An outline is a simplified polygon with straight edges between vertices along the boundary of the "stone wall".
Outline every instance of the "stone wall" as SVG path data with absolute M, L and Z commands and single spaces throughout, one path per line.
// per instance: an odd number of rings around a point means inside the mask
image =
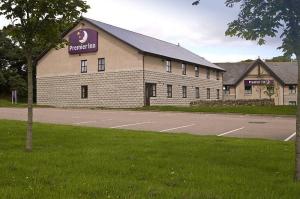
M 191 102 L 190 105 L 193 106 L 275 106 L 275 104 L 274 99 L 251 99 L 249 100 L 243 99 L 239 100 L 235 100 L 211 101 L 200 100 Z
M 284 105 L 291 105 L 289 104 L 291 100 L 292 101 L 293 101 L 297 103 L 297 94 L 285 94 L 284 97 Z
M 137 70 L 135 71 L 128 71 L 112 72 L 85 74 L 64 76 L 48 77 L 43 77 L 37 78 L 37 103 L 40 105 L 46 105 L 58 107 L 97 107 L 120 108 L 131 108 L 144 106 L 143 70 Z M 203 79 L 196 77 L 187 76 L 149 71 L 145 71 L 145 83 L 155 83 L 157 86 L 157 97 L 152 97 L 150 101 L 151 105 L 189 105 L 191 101 L 196 101 L 196 93 L 195 88 L 199 86 L 200 92 L 200 99 L 206 100 L 207 96 L 207 88 L 211 88 L 211 100 L 217 100 L 217 89 L 220 89 L 220 99 L 222 99 L 222 81 L 213 79 Z M 81 86 L 86 85 L 88 86 L 88 99 L 81 99 Z M 172 98 L 167 98 L 167 84 L 173 85 Z M 183 98 L 182 91 L 182 86 L 187 86 L 187 98 Z
M 220 91 L 220 99 L 222 99 L 222 80 L 210 79 L 203 79 L 203 78 L 187 76 L 169 73 L 163 73 L 151 71 L 145 71 L 145 83 L 157 83 L 157 96 L 150 99 L 152 105 L 189 105 L 191 101 L 196 101 L 196 95 L 195 88 L 199 86 L 200 92 L 200 99 L 207 99 L 207 88 L 211 88 L 211 100 L 217 100 L 217 89 L 221 90 Z M 167 98 L 167 86 L 168 84 L 172 85 L 172 98 Z M 182 91 L 182 86 L 187 86 L 187 98 L 183 98 Z
M 100 107 L 123 108 L 140 107 L 144 105 L 143 78 L 143 70 L 138 70 L 136 71 L 126 71 L 106 73 L 99 73 L 63 76 L 49 77 L 37 78 L 37 104 L 42 105 L 48 105 L 58 107 Z M 81 99 L 81 85 L 88 85 L 88 99 Z

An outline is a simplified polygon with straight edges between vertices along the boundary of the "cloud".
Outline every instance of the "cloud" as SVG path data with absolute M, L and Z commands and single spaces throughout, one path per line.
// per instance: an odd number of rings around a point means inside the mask
M 102 0 L 86 0 L 91 8 L 85 16 L 104 22 L 134 31 L 176 44 L 180 43 L 183 47 L 187 48 L 212 61 L 223 61 L 245 59 L 258 57 L 260 52 L 262 57 L 271 57 L 282 54 L 275 49 L 280 45 L 280 39 L 268 39 L 268 46 L 261 47 L 257 46 L 256 42 L 250 41 L 246 41 L 242 39 L 234 37 L 226 37 L 225 32 L 227 28 L 227 24 L 236 18 L 239 12 L 239 7 L 227 8 L 224 4 L 224 0 L 204 0 L 197 6 L 191 6 L 192 0 L 142 0 L 116 0 L 112 1 Z M 4 24 L 1 17 L 0 26 Z

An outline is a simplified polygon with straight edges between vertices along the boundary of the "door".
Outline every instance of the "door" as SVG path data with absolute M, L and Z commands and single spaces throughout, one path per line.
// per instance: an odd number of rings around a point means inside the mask
M 146 83 L 145 88 L 145 106 L 150 106 L 151 91 L 152 85 L 153 84 Z

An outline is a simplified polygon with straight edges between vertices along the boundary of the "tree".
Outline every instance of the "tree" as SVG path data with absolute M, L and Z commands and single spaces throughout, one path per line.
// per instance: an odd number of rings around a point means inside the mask
M 273 57 L 272 59 L 268 59 L 265 61 L 270 62 L 291 62 L 292 61 L 291 56 L 287 56 L 283 55 L 285 56 L 281 56 Z
M 26 151 L 32 151 L 32 135 L 33 113 L 33 71 L 35 50 L 41 47 L 48 48 L 57 47 L 55 48 L 63 47 L 67 42 L 61 37 L 61 33 L 67 25 L 73 24 L 80 16 L 84 12 L 86 12 L 89 7 L 84 0 L 42 0 L 0 0 L 0 15 L 4 15 L 11 23 L 7 26 L 4 29 L 11 38 L 12 40 L 16 41 L 20 48 L 26 59 L 28 91 L 28 117 L 27 126 L 26 147 Z
M 267 89 L 263 92 L 270 98 L 268 99 L 272 99 L 272 96 L 275 95 L 275 90 L 274 92 L 275 88 L 273 84 L 266 84 L 263 86 Z
M 300 0 L 266 0 L 262 1 L 254 0 L 225 0 L 225 6 L 232 7 L 235 5 L 239 5 L 241 10 L 237 19 L 230 23 L 228 29 L 225 34 L 229 36 L 235 36 L 249 40 L 256 40 L 260 46 L 266 43 L 266 37 L 280 37 L 282 41 L 282 45 L 278 49 L 282 49 L 286 56 L 291 56 L 295 53 L 298 64 L 298 91 L 300 91 Z M 297 98 L 298 104 L 297 108 L 296 127 L 296 140 L 295 144 L 296 148 L 295 173 L 295 180 L 300 182 L 300 104 L 300 92 L 298 92 Z M 198 5 L 200 0 L 193 2 L 193 5 Z

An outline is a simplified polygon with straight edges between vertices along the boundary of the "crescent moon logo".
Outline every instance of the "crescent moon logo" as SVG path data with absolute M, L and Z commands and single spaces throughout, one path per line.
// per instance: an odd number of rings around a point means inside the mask
M 81 40 L 78 41 L 83 44 L 84 43 L 87 41 L 88 37 L 88 33 L 85 31 L 83 31 L 84 36 L 83 37 Z

